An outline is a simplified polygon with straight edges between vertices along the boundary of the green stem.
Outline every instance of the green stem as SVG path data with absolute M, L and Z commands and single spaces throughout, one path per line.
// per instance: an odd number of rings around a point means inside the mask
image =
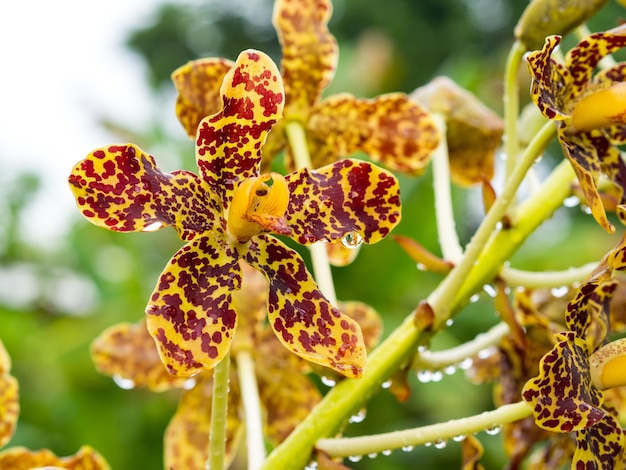
M 227 353 L 225 357 L 215 366 L 213 373 L 213 395 L 211 413 L 211 427 L 209 443 L 209 456 L 206 465 L 207 470 L 224 470 L 225 466 L 225 451 L 228 405 L 230 353 Z
M 457 365 L 467 358 L 471 358 L 487 348 L 498 344 L 510 331 L 509 327 L 506 323 L 502 322 L 496 325 L 486 332 L 478 335 L 472 340 L 453 348 L 440 351 L 421 351 L 416 357 L 411 367 L 414 369 L 440 369 L 450 365 Z
M 584 280 L 592 271 L 597 266 L 597 262 L 592 262 L 582 266 L 559 271 L 551 271 L 531 272 L 505 267 L 500 271 L 500 277 L 512 286 L 522 286 L 532 288 L 539 288 L 544 287 L 548 288 L 566 286 L 571 285 Z
M 347 422 L 348 418 L 359 410 L 393 372 L 406 365 L 420 342 L 425 341 L 428 333 L 418 330 L 413 320 L 413 315 L 409 315 L 369 356 L 366 372 L 362 378 L 357 380 L 344 380 L 331 389 L 304 421 L 267 458 L 264 469 L 300 470 L 307 465 L 316 442 L 321 438 L 336 434 Z M 509 259 L 527 237 L 562 204 L 563 200 L 571 194 L 571 183 L 575 176 L 568 161 L 563 160 L 544 183 L 541 189 L 519 207 L 517 223 L 512 228 L 495 232 L 472 270 L 465 278 L 458 291 L 451 291 L 448 299 L 451 311 L 456 311 L 467 303 L 471 295 L 496 276 L 502 264 Z
M 446 137 L 446 124 L 445 117 L 438 113 L 433 113 L 432 118 L 439 132 L 440 137 L 439 144 L 432 155 L 432 164 L 435 207 L 435 214 L 440 247 L 444 259 L 453 263 L 457 263 L 463 257 L 463 252 L 457 235 L 453 210 L 451 193 L 449 159 Z
M 503 97 L 504 115 L 505 134 L 504 141 L 504 150 L 506 157 L 506 180 L 512 174 L 516 166 L 519 149 L 519 141 L 517 131 L 517 122 L 519 111 L 519 97 L 518 74 L 519 66 L 527 47 L 520 41 L 516 40 L 510 50 L 507 59 L 504 78 L 504 93 Z
M 266 457 L 261 409 L 255 370 L 254 362 L 249 352 L 245 350 L 241 350 L 236 353 L 237 372 L 242 396 L 243 407 L 244 411 L 247 446 L 247 458 L 249 470 L 257 470 L 261 467 Z
M 309 246 L 315 279 L 321 291 L 330 302 L 335 305 L 337 304 L 335 289 L 326 246 L 322 241 Z M 300 123 L 296 121 L 290 121 L 285 124 L 285 131 L 295 163 L 296 168 L 312 168 L 311 161 L 306 139 L 306 134 L 304 129 Z
M 321 439 L 316 443 L 316 448 L 326 453 L 332 458 L 337 457 L 360 456 L 372 453 L 435 442 L 444 442 L 448 439 L 459 438 L 484 430 L 497 429 L 501 425 L 520 420 L 532 414 L 532 408 L 525 402 L 518 402 L 513 404 L 504 405 L 495 410 L 468 417 L 427 426 L 375 435 L 348 438 L 328 439 Z
M 464 257 L 452 270 L 439 286 L 434 290 L 428 298 L 428 302 L 435 312 L 435 330 L 451 316 L 449 299 L 452 298 L 476 264 L 479 257 L 489 239 L 496 230 L 503 217 L 519 186 L 523 180 L 528 170 L 542 153 L 546 146 L 556 133 L 556 126 L 551 122 L 547 122 L 529 144 L 521 156 L 515 169 L 508 179 L 502 192 L 496 200 L 467 246 Z

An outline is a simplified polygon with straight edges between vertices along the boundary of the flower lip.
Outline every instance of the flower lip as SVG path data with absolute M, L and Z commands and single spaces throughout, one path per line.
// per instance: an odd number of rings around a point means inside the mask
M 254 236 L 264 232 L 270 232 L 284 235 L 288 235 L 292 232 L 286 222 L 285 215 L 289 201 L 289 191 L 287 183 L 284 177 L 277 173 L 273 172 L 244 180 L 235 191 L 228 215 L 228 230 L 239 242 L 245 242 Z M 266 183 L 271 180 L 271 186 Z
M 624 385 L 626 384 L 626 338 L 621 338 L 604 346 L 598 350 L 589 358 L 591 377 L 595 385 L 601 389 L 608 389 Z
M 611 127 L 613 125 L 626 123 L 626 82 L 619 82 L 610 87 L 590 94 L 581 99 L 575 106 L 572 112 L 572 132 L 580 132 Z

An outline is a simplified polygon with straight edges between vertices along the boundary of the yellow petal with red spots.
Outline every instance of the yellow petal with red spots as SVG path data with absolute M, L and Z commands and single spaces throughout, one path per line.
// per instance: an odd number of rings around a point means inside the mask
M 265 411 L 265 436 L 273 445 L 277 445 L 285 439 L 291 432 L 310 412 L 321 399 L 321 394 L 313 383 L 302 370 L 302 359 L 285 349 L 272 330 L 267 327 L 258 337 L 254 350 L 260 399 Z
M 176 114 L 180 122 L 189 136 L 195 138 L 198 126 L 204 117 L 217 113 L 223 106 L 220 90 L 224 77 L 234 65 L 232 61 L 220 58 L 206 58 L 189 62 L 175 70 L 172 75 L 173 82 L 178 92 L 176 103 Z
M 352 263 L 356 258 L 360 250 L 360 246 L 353 247 L 344 245 L 343 243 L 336 242 L 334 243 L 328 243 L 326 247 L 328 258 L 331 265 L 339 267 L 346 266 Z
M 128 232 L 135 231 L 152 231 L 166 225 L 174 225 L 182 239 L 191 239 L 197 234 L 213 229 L 221 230 L 221 207 L 197 176 L 189 172 L 181 171 L 170 173 L 162 173 L 152 157 L 133 144 L 113 145 L 95 150 L 75 166 L 69 178 L 69 184 L 81 212 L 91 222 L 101 227 L 116 231 Z
M 197 382 L 193 388 L 184 392 L 181 398 L 176 412 L 166 430 L 164 440 L 164 452 L 165 468 L 169 469 L 192 470 L 205 470 L 208 455 L 211 426 L 211 410 L 213 381 L 210 373 L 202 373 L 196 378 Z M 234 458 L 241 439 L 243 428 L 243 422 L 240 418 L 240 392 L 235 373 L 231 374 L 229 385 L 225 451 L 225 469 L 229 466 Z
M 480 464 L 480 460 L 484 452 L 483 446 L 479 440 L 472 435 L 468 435 L 463 439 L 462 446 L 462 470 L 484 470 L 484 467 Z
M 623 470 L 625 465 L 624 458 L 624 432 L 620 425 L 615 418 L 608 413 L 603 419 L 592 427 L 578 431 L 576 435 L 577 448 L 572 459 L 571 466 L 572 469 L 600 469 Z
M 302 169 L 286 176 L 291 196 L 286 216 L 291 232 L 290 237 L 301 244 L 308 244 L 323 240 L 336 241 L 348 236 L 355 246 L 361 241 L 368 243 L 376 243 L 386 236 L 401 220 L 401 206 L 398 181 L 391 173 L 367 162 L 350 159 L 344 159 L 316 170 Z
M 110 470 L 110 467 L 102 456 L 89 446 L 82 446 L 75 455 L 66 457 L 58 457 L 53 453 L 46 449 L 36 451 L 32 451 L 23 447 L 16 447 L 0 452 L 0 467 L 4 470 L 29 470 L 38 468 L 49 467 L 76 470 Z
M 307 270 L 304 262 L 297 253 L 273 237 L 265 235 L 261 235 L 251 240 L 244 258 L 247 262 L 264 273 L 270 284 L 268 303 L 268 321 L 285 347 L 306 360 L 331 368 L 348 377 L 358 377 L 362 375 L 366 359 L 365 347 L 361 331 L 358 323 L 340 312 L 328 302 Z
M 367 351 L 373 350 L 381 338 L 383 331 L 383 323 L 381 317 L 375 309 L 369 305 L 358 301 L 339 301 L 338 306 L 340 311 L 357 322 L 360 326 Z
M 247 49 L 240 54 L 234 66 L 229 70 L 224 79 L 221 90 L 223 108 L 218 113 L 205 117 L 199 125 L 196 140 L 196 158 L 202 177 L 223 202 L 224 208 L 228 207 L 234 191 L 239 182 L 247 178 L 258 176 L 261 159 L 261 149 L 268 133 L 274 123 L 281 118 L 284 104 L 284 96 L 282 80 L 277 68 L 269 56 L 261 52 Z
M 11 364 L 9 355 L 0 340 L 0 447 L 6 444 L 12 437 L 17 423 L 19 412 L 19 403 L 18 399 L 19 389 L 17 380 L 10 373 Z
M 290 119 L 305 121 L 309 114 L 311 106 L 318 100 L 322 91 L 331 81 L 335 72 L 338 56 L 338 48 L 334 36 L 329 32 L 327 25 L 332 13 L 332 5 L 330 0 L 276 0 L 274 7 L 273 20 L 282 48 L 281 70 L 285 85 L 286 103 L 285 115 Z
M 382 95 L 373 99 L 358 99 L 346 93 L 331 96 L 316 105 L 312 112 L 307 126 L 311 133 L 324 142 L 326 147 L 335 152 L 336 158 L 350 155 L 358 151 L 364 152 L 373 160 L 382 164 L 395 171 L 399 171 L 414 175 L 420 174 L 429 162 L 432 151 L 437 147 L 439 139 L 437 131 L 428 112 L 421 106 L 411 101 L 407 95 L 400 93 Z
M 161 391 L 169 389 L 182 387 L 187 379 L 173 376 L 167 370 L 161 360 L 154 340 L 150 335 L 147 329 L 145 319 L 135 324 L 123 323 L 112 326 L 99 335 L 91 345 L 91 354 L 97 369 L 102 373 L 111 376 L 129 380 L 136 386 L 149 388 L 154 391 Z
M 237 253 L 227 245 L 223 236 L 200 236 L 183 247 L 173 256 L 160 277 L 146 309 L 148 330 L 157 343 L 162 361 L 173 375 L 190 376 L 204 369 L 210 369 L 224 357 L 230 347 L 237 323 L 236 313 L 232 304 L 232 291 L 241 288 L 241 275 Z

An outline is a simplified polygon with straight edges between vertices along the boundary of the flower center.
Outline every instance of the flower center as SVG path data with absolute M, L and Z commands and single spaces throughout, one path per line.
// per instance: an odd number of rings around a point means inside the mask
M 607 389 L 619 386 L 626 385 L 626 337 L 612 342 L 604 346 L 591 355 L 589 360 L 592 380 L 597 387 L 601 389 Z
M 286 181 L 282 175 L 273 172 L 256 177 L 249 178 L 240 183 L 234 194 L 228 216 L 228 231 L 242 243 L 263 232 L 271 232 L 286 235 L 290 234 L 290 229 L 284 216 L 289 202 L 289 191 Z M 266 183 L 271 180 L 271 186 Z
M 626 123 L 626 82 L 619 82 L 606 89 L 601 90 L 590 94 L 577 103 L 574 108 L 572 114 L 572 123 L 574 132 L 582 132 L 596 129 L 607 128 L 617 124 L 622 124 Z

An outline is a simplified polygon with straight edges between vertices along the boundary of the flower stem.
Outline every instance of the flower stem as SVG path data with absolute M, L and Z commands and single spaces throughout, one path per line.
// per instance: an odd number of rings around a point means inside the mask
M 315 447 L 332 457 L 340 457 L 357 456 L 410 446 L 414 446 L 431 442 L 444 441 L 455 437 L 459 437 L 485 430 L 522 419 L 532 414 L 532 408 L 525 402 L 516 402 L 518 403 L 503 405 L 495 410 L 468 417 L 427 426 L 375 435 L 346 438 L 328 439 L 320 439 Z
M 519 152 L 519 143 L 517 131 L 517 120 L 519 112 L 519 97 L 518 74 L 519 66 L 525 52 L 526 48 L 521 41 L 517 40 L 513 43 L 508 55 L 505 69 L 504 80 L 504 92 L 503 99 L 505 126 L 504 150 L 506 157 L 506 180 L 510 177 L 516 167 L 517 159 Z
M 592 262 L 579 267 L 571 268 L 560 271 L 553 271 L 531 272 L 505 267 L 501 270 L 500 275 L 509 285 L 516 286 L 522 286 L 531 288 L 544 287 L 548 288 L 566 286 L 583 281 L 592 271 L 597 266 L 597 262 Z
M 333 279 L 325 243 L 319 242 L 309 246 L 312 259 L 313 269 L 316 281 L 321 291 L 331 304 L 336 305 L 337 303 Z M 288 121 L 285 126 L 285 131 L 295 163 L 297 168 L 311 168 L 312 166 L 304 129 L 300 123 L 296 121 Z
M 343 380 L 327 393 L 323 399 L 307 417 L 268 457 L 263 468 L 270 469 L 298 470 L 306 466 L 316 442 L 323 437 L 336 434 L 347 421 L 348 417 L 357 412 L 374 393 L 379 390 L 382 383 L 397 370 L 408 363 L 418 344 L 427 338 L 428 332 L 418 331 L 411 313 L 368 357 L 368 364 L 364 376 L 357 380 Z M 467 303 L 471 295 L 496 276 L 501 266 L 517 249 L 530 234 L 561 205 L 563 200 L 571 194 L 571 182 L 576 177 L 568 161 L 563 160 L 544 183 L 541 189 L 522 204 L 519 208 L 516 224 L 509 229 L 495 232 L 483 251 L 476 264 L 464 280 L 458 291 L 449 291 L 449 308 L 453 313 Z
M 435 329 L 450 317 L 451 312 L 449 299 L 452 298 L 476 263 L 487 242 L 496 230 L 509 205 L 528 170 L 542 153 L 546 146 L 556 133 L 556 128 L 552 122 L 548 122 L 541 129 L 522 154 L 515 169 L 508 179 L 502 192 L 496 200 L 467 246 L 464 256 L 443 281 L 429 296 L 428 302 L 435 312 Z
M 502 322 L 496 325 L 486 332 L 478 335 L 472 340 L 456 347 L 441 351 L 425 351 L 418 353 L 411 368 L 426 369 L 439 369 L 451 365 L 455 365 L 460 363 L 467 358 L 477 355 L 481 351 L 491 346 L 498 344 L 510 331 L 509 327 L 506 323 Z
M 209 443 L 209 456 L 206 465 L 207 470 L 224 470 L 225 466 L 225 450 L 228 406 L 230 353 L 227 353 L 225 357 L 215 366 L 213 373 L 213 395 L 211 413 L 211 427 Z
M 242 399 L 244 411 L 247 442 L 247 452 L 248 470 L 254 470 L 260 469 L 266 457 L 260 402 L 253 359 L 247 350 L 241 350 L 236 353 L 237 372 L 242 395 Z
M 462 258 L 463 252 L 457 235 L 451 197 L 450 177 L 449 158 L 446 137 L 446 126 L 445 117 L 438 113 L 433 113 L 432 118 L 439 132 L 440 137 L 439 144 L 432 155 L 432 165 L 435 200 L 435 214 L 440 247 L 442 251 L 443 258 L 455 264 Z

